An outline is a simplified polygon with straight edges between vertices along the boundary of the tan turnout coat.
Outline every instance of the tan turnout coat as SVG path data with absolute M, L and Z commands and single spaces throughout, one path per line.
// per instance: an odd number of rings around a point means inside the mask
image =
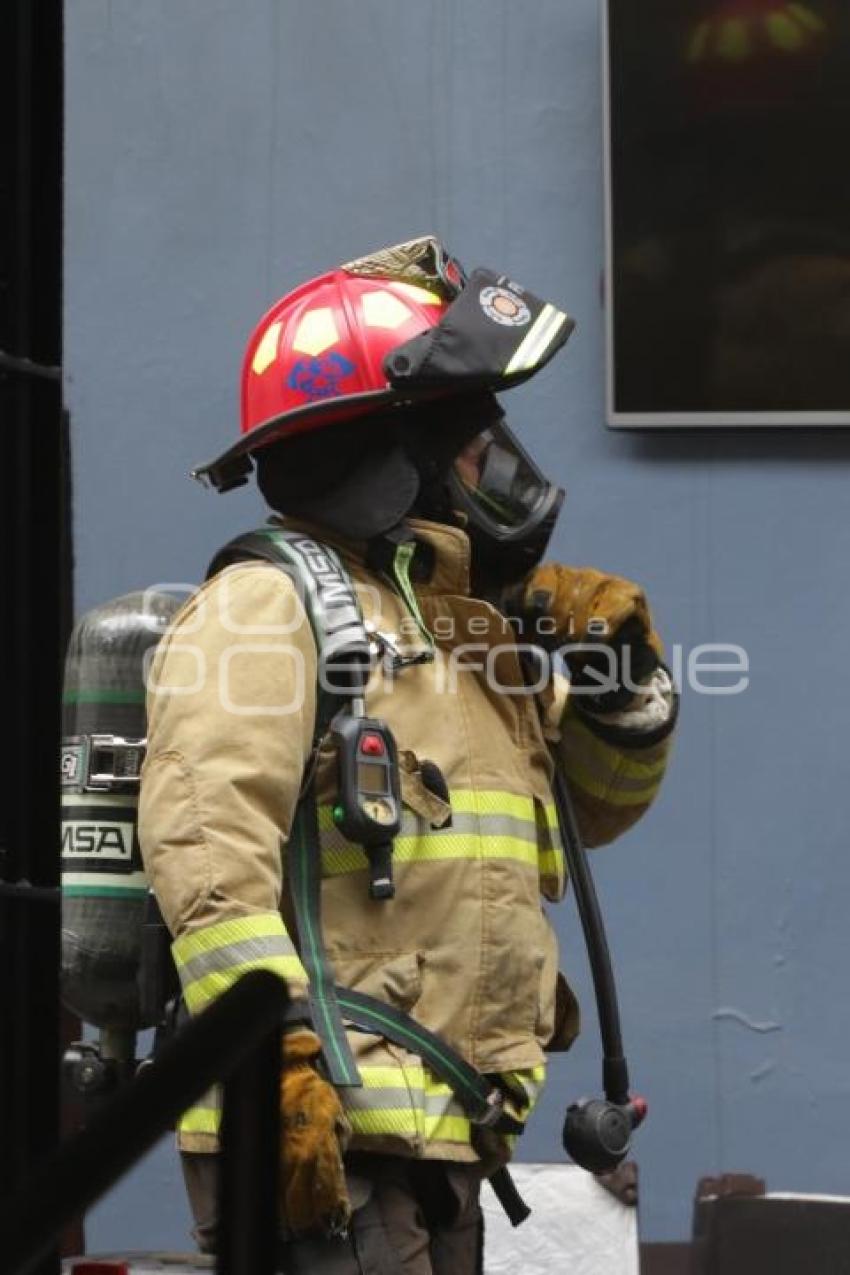
M 557 943 L 545 909 L 564 895 L 565 875 L 550 786 L 551 760 L 536 703 L 524 686 L 511 629 L 497 609 L 469 594 L 469 541 L 460 529 L 413 521 L 416 536 L 434 553 L 430 577 L 405 598 L 408 579 L 377 579 L 352 547 L 337 545 L 357 586 L 366 620 L 406 649 L 434 647 L 434 659 L 387 677 L 373 676 L 366 711 L 389 725 L 400 749 L 404 822 L 393 853 L 397 897 L 384 903 L 370 900 L 364 851 L 345 840 L 332 823 L 333 767 L 324 754 L 318 771 L 323 932 L 338 983 L 373 994 L 414 1016 L 485 1073 L 512 1073 L 532 1104 L 543 1079 L 546 1046 L 567 1046 L 578 1027 L 574 1003 L 558 973 Z M 187 1004 L 195 1013 L 252 967 L 269 967 L 287 979 L 294 996 L 304 995 L 305 976 L 293 942 L 281 862 L 313 738 L 317 669 L 315 643 L 290 579 L 272 565 L 253 563 L 230 567 L 205 585 L 184 607 L 157 652 L 149 682 L 149 739 L 140 806 L 140 838 L 145 864 L 169 927 Z M 435 1158 L 474 1160 L 469 1122 L 451 1094 L 416 1057 L 372 1035 L 350 1033 L 364 1088 L 344 1091 L 356 1147 Z M 610 840 L 634 823 L 654 798 L 664 770 L 669 742 L 618 748 L 602 740 L 568 703 L 560 715 L 555 753 L 569 780 L 585 840 L 591 846 Z M 213 1150 L 217 1144 L 218 1097 L 214 1093 L 184 1116 L 179 1136 L 184 1150 Z M 419 766 L 426 759 L 438 764 L 450 791 L 448 805 L 425 788 Z

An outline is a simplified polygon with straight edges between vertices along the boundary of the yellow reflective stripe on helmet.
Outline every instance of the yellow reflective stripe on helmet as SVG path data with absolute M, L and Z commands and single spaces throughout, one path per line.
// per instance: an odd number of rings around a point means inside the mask
M 283 979 L 306 984 L 306 973 L 278 913 L 262 913 L 245 917 L 230 919 L 181 936 L 173 945 L 172 950 L 187 1006 L 192 1013 L 198 1012 L 229 988 L 247 971 L 260 968 L 270 970 Z
M 271 325 L 265 332 L 255 351 L 252 363 L 252 371 L 257 375 L 262 375 L 276 360 L 280 336 L 283 325 L 280 321 Z
M 445 303 L 438 294 L 416 284 L 394 280 L 392 286 L 395 291 L 400 291 L 424 305 L 441 306 Z
M 532 369 L 539 363 L 567 320 L 566 314 L 547 303 L 524 339 L 514 353 L 504 370 L 504 376 L 508 377 L 516 373 Z

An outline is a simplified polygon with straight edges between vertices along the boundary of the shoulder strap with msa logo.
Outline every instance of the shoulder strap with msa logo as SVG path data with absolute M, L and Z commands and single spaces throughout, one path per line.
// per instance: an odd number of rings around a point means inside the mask
M 362 699 L 370 670 L 370 646 L 359 604 L 347 572 L 335 552 L 304 534 L 270 526 L 238 537 L 223 547 L 210 564 L 208 578 L 234 563 L 255 560 L 269 562 L 291 578 L 310 622 L 317 650 L 319 670 L 316 718 L 313 735 L 313 757 L 337 712 L 354 699 Z M 309 981 L 308 995 L 314 1024 L 321 1039 L 329 1077 L 336 1086 L 359 1086 L 361 1082 L 345 1031 L 320 926 L 320 865 L 318 816 L 311 757 L 287 846 L 286 869 L 298 934 L 300 953 Z

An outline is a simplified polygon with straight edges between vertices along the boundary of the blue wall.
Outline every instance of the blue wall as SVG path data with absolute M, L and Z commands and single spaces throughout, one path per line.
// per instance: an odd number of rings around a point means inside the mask
M 378 245 L 434 230 L 468 265 L 491 264 L 566 305 L 581 324 L 567 352 L 536 382 L 505 400 L 533 451 L 570 490 L 554 553 L 568 561 L 593 563 L 644 581 L 668 643 L 735 642 L 749 651 L 752 685 L 737 698 L 685 694 L 681 735 L 665 793 L 643 825 L 595 860 L 617 960 L 634 1079 L 651 1099 L 651 1119 L 640 1138 L 643 1232 L 651 1240 L 685 1236 L 694 1184 L 703 1173 L 737 1169 L 765 1175 L 773 1189 L 845 1191 L 850 1127 L 845 911 L 848 890 L 845 651 L 850 610 L 844 575 L 850 552 L 846 494 L 847 439 L 842 435 L 628 435 L 606 432 L 603 420 L 601 89 L 597 0 L 318 0 L 313 5 L 284 0 L 73 0 L 67 7 L 68 56 L 66 361 L 74 443 L 78 607 L 157 580 L 197 580 L 216 546 L 262 517 L 254 493 L 206 494 L 185 476 L 237 429 L 237 384 L 243 341 L 267 304 L 305 277 Z M 164 1150 L 92 1217 L 94 1245 L 181 1243 L 185 1217 L 175 1204 L 173 1155 Z M 568 902 L 559 916 L 567 967 L 584 989 L 587 1036 L 552 1068 L 552 1083 L 521 1149 L 526 1159 L 559 1159 L 558 1130 L 566 1100 L 598 1087 L 595 1023 L 574 916 Z

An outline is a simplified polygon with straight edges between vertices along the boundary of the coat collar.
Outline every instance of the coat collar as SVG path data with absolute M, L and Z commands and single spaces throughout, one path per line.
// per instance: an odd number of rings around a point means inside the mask
M 415 591 L 423 596 L 450 595 L 468 595 L 470 590 L 470 572 L 471 546 L 466 532 L 459 528 L 415 518 L 406 520 L 418 542 L 429 547 L 431 560 L 429 576 L 425 579 L 414 578 Z M 303 520 L 275 515 L 269 521 L 309 535 L 339 551 L 348 562 L 366 569 L 366 547 L 363 542 L 347 541 L 317 524 Z

